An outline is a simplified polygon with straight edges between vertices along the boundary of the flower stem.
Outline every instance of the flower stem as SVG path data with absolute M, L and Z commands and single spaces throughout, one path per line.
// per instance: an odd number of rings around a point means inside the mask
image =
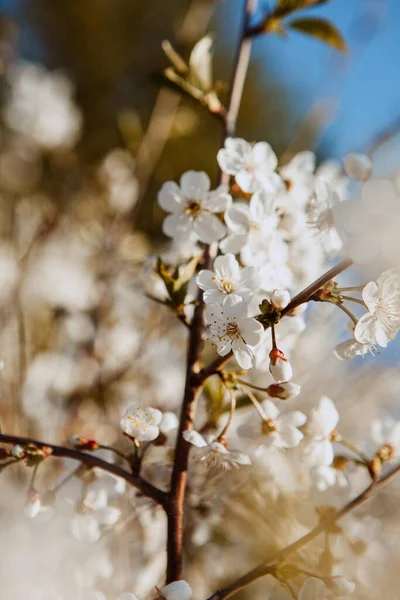
M 341 298 L 344 300 L 351 301 L 351 302 L 359 304 L 365 307 L 365 303 L 361 300 L 360 299 L 345 295 L 341 295 Z
M 247 396 L 251 401 L 259 414 L 262 420 L 263 421 L 267 420 L 267 417 L 260 403 L 254 395 L 249 389 L 246 389 L 240 385 L 238 385 L 238 388 L 242 390 Z
M 339 307 L 338 308 L 342 310 L 352 321 L 355 324 L 353 325 L 357 325 L 358 321 L 357 319 L 349 309 L 342 304 L 336 304 L 334 305 Z
M 236 396 L 234 390 L 231 389 L 230 392 L 231 400 L 230 409 L 230 413 L 226 424 L 221 432 L 218 436 L 217 441 L 221 442 L 225 437 L 228 430 L 232 422 L 235 413 L 236 407 Z

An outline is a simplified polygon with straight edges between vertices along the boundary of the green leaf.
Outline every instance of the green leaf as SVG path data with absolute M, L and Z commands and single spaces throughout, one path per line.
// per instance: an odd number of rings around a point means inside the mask
M 293 12 L 301 9 L 308 8 L 320 5 L 325 4 L 331 0 L 277 0 L 277 4 L 274 13 L 278 16 L 283 16 L 288 15 Z
M 310 36 L 316 38 L 340 51 L 344 53 L 347 51 L 347 46 L 341 34 L 333 24 L 324 19 L 307 17 L 309 18 L 300 18 L 292 21 L 288 24 L 290 28 L 297 30 Z

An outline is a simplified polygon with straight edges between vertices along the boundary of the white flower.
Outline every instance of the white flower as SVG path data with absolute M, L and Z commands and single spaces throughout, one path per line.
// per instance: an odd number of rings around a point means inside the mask
M 284 355 L 281 351 L 277 349 L 273 349 L 270 354 L 269 370 L 276 383 L 283 383 L 287 382 L 291 379 L 293 375 L 293 371 L 290 362 L 286 359 Z
M 334 452 L 331 439 L 331 435 L 338 423 L 339 419 L 339 415 L 332 400 L 326 396 L 322 396 L 317 407 L 313 409 L 307 423 L 305 433 L 309 439 L 303 455 L 312 465 L 331 465 L 334 457 Z
M 277 158 L 270 145 L 265 142 L 260 142 L 252 145 L 243 139 L 239 138 L 227 138 L 225 142 L 225 147 L 218 152 L 217 157 L 218 163 L 222 171 L 230 175 L 234 175 L 236 182 L 244 192 L 254 192 L 264 188 L 267 191 L 274 191 L 282 187 L 282 182 L 280 177 L 275 171 L 278 164 Z
M 236 469 L 241 465 L 247 465 L 251 464 L 251 460 L 247 455 L 235 450 L 229 450 L 226 445 L 216 440 L 208 442 L 200 433 L 194 430 L 183 432 L 184 439 L 197 448 L 203 449 L 196 451 L 195 458 L 198 462 L 202 463 L 206 468 L 228 470 Z
M 353 594 L 354 590 L 355 590 L 355 586 L 354 582 L 349 580 L 344 577 L 340 576 L 336 576 L 331 579 L 329 583 L 329 586 L 332 592 L 337 596 L 347 596 Z
M 270 447 L 274 447 L 278 449 L 283 449 L 296 447 L 304 437 L 302 433 L 298 428 L 304 425 L 307 419 L 305 415 L 299 411 L 293 411 L 280 415 L 279 410 L 273 402 L 269 400 L 265 400 L 261 405 L 263 411 L 265 415 L 264 420 L 260 419 L 260 415 L 254 414 L 248 422 L 244 423 L 238 427 L 238 435 L 248 439 L 253 443 L 258 444 L 265 444 Z
M 207 323 L 206 330 L 207 337 L 217 346 L 218 355 L 225 356 L 232 350 L 239 365 L 244 369 L 249 369 L 253 366 L 254 354 L 252 348 L 260 342 L 264 331 L 262 325 L 254 319 L 247 317 L 247 305 L 240 297 L 232 295 L 227 297 L 222 306 L 216 303 L 210 304 L 206 307 L 206 319 Z
M 391 415 L 386 415 L 378 420 L 376 420 L 372 423 L 371 428 L 372 439 L 380 448 L 385 447 L 388 459 L 399 456 L 400 452 L 400 421 L 396 421 Z
M 128 408 L 121 420 L 120 424 L 122 431 L 139 442 L 155 440 L 159 434 L 159 425 L 162 419 L 162 414 L 159 410 L 148 407 L 144 407 L 139 404 L 135 404 Z
M 362 294 L 363 300 L 367 307 L 369 312 L 362 316 L 356 326 L 354 334 L 357 341 L 363 344 L 377 344 L 385 348 L 388 342 L 394 338 L 400 328 L 400 279 L 398 273 L 393 270 L 385 271 L 375 282 L 369 282 L 364 288 Z
M 341 360 L 349 360 L 353 358 L 358 355 L 363 356 L 368 353 L 375 357 L 377 350 L 374 344 L 370 343 L 363 344 L 359 342 L 354 338 L 350 338 L 350 339 L 340 343 L 335 347 L 334 352 L 335 356 Z
M 219 244 L 223 253 L 240 254 L 242 263 L 246 265 L 261 266 L 268 260 L 273 259 L 280 264 L 287 258 L 287 252 L 286 245 L 279 236 L 278 232 L 279 218 L 274 199 L 263 193 L 254 193 L 249 204 L 241 202 L 236 202 L 225 212 L 225 220 L 229 230 L 227 237 Z M 282 252 L 284 256 L 282 261 Z
M 346 174 L 351 177 L 355 179 L 360 181 L 364 181 L 368 179 L 371 175 L 372 169 L 372 160 L 367 156 L 362 154 L 348 153 L 344 158 L 344 166 Z
M 240 297 L 247 303 L 251 302 L 252 297 L 259 287 L 259 278 L 257 271 L 254 267 L 245 267 L 241 269 L 239 264 L 234 255 L 229 253 L 224 256 L 217 257 L 214 262 L 214 271 L 206 270 L 199 271 L 196 281 L 200 289 L 204 291 L 203 298 L 207 304 L 214 303 L 222 303 L 227 295 L 234 294 Z
M 324 251 L 330 256 L 335 256 L 340 250 L 343 244 L 339 234 L 335 226 L 333 210 L 336 205 L 341 202 L 341 198 L 330 182 L 321 178 L 316 181 L 315 188 L 315 195 L 310 201 L 307 207 L 307 212 L 310 224 L 318 230 Z
M 90 514 L 78 514 L 74 516 L 71 524 L 72 532 L 74 536 L 78 541 L 87 543 L 92 544 L 96 543 L 101 537 L 101 531 L 100 524 L 94 516 Z
M 179 580 L 181 581 L 176 581 L 169 584 L 160 590 L 162 595 L 165 600 L 189 600 L 192 596 L 192 591 L 188 583 L 184 580 Z
M 324 492 L 328 489 L 333 487 L 346 488 L 349 486 L 349 482 L 343 471 L 327 465 L 315 465 L 311 470 L 311 477 L 315 488 L 320 492 Z
M 362 186 L 360 199 L 341 202 L 337 204 L 333 209 L 335 225 L 343 242 L 343 253 L 365 268 L 377 270 L 397 266 L 400 249 L 400 239 L 398 233 L 398 224 L 400 220 L 400 194 L 391 181 L 385 180 L 375 180 L 369 179 Z
M 230 206 L 231 198 L 225 187 L 221 186 L 215 190 L 210 192 L 210 180 L 205 172 L 188 171 L 181 176 L 180 187 L 174 182 L 166 182 L 162 187 L 158 196 L 158 202 L 165 211 L 173 214 L 166 217 L 163 223 L 163 232 L 172 238 L 185 239 L 193 238 L 207 244 L 220 240 L 225 234 L 226 229 L 217 216 L 217 213 L 222 213 Z
M 291 159 L 289 163 L 280 168 L 280 174 L 286 185 L 286 193 L 288 202 L 303 207 L 308 200 L 314 179 L 315 164 L 316 160 L 314 152 L 309 151 L 302 151 L 297 154 Z

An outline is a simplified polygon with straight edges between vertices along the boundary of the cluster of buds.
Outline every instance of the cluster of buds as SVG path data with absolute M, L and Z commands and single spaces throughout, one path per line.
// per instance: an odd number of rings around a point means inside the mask
M 93 451 L 98 450 L 100 446 L 98 442 L 92 439 L 79 435 L 73 435 L 69 440 L 70 445 L 77 450 L 84 450 Z

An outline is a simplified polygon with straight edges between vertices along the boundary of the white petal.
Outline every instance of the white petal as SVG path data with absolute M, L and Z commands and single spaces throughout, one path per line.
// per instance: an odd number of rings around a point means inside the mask
M 206 441 L 202 435 L 198 432 L 194 430 L 183 431 L 183 438 L 189 443 L 196 447 L 204 447 L 208 446 L 207 442 Z
M 225 300 L 223 305 L 223 309 L 228 317 L 231 318 L 235 317 L 238 319 L 247 317 L 248 307 L 241 297 L 234 294 L 227 296 Z
M 253 157 L 255 161 L 259 166 L 269 170 L 275 170 L 278 164 L 277 158 L 272 148 L 268 143 L 264 142 L 259 142 L 254 145 L 253 150 Z
M 236 181 L 239 186 L 243 191 L 247 193 L 251 193 L 257 191 L 257 189 L 260 189 L 260 185 L 254 175 L 250 172 L 246 170 L 241 170 L 236 176 Z
M 355 328 L 354 333 L 355 339 L 359 342 L 363 344 L 373 344 L 377 342 L 376 335 L 376 329 L 377 319 L 375 315 L 370 313 L 367 313 L 360 318 Z
M 210 188 L 210 180 L 208 176 L 205 172 L 199 171 L 188 171 L 181 176 L 180 183 L 181 188 L 187 199 L 195 199 L 200 200 L 205 197 Z
M 235 203 L 225 214 L 224 218 L 226 223 L 231 231 L 235 233 L 239 233 L 243 234 L 248 232 L 249 224 L 249 217 L 250 213 L 249 206 L 243 203 Z
M 198 274 L 196 278 L 196 282 L 199 288 L 204 291 L 216 288 L 216 283 L 214 277 L 214 272 L 210 270 L 201 270 Z
M 243 248 L 247 241 L 247 234 L 232 234 L 223 239 L 220 243 L 220 247 L 222 252 L 227 253 L 238 254 Z
M 241 334 L 244 338 L 245 342 L 251 346 L 255 346 L 261 341 L 263 334 L 264 330 L 263 326 L 259 322 L 254 319 L 244 319 L 239 321 L 239 326 Z
M 219 278 L 228 281 L 233 282 L 239 279 L 240 275 L 240 267 L 238 262 L 235 257 L 232 253 L 228 253 L 224 256 L 220 256 L 215 259 L 213 267 L 216 274 Z
M 301 589 L 297 600 L 323 600 L 326 595 L 326 587 L 323 581 L 319 579 L 315 578 L 309 578 L 304 584 Z
M 215 216 L 211 214 L 201 214 L 194 220 L 194 230 L 198 237 L 203 243 L 210 244 L 219 240 L 225 235 L 226 229 L 223 223 Z
M 266 400 L 262 402 L 262 407 L 267 417 L 272 420 L 276 420 L 278 418 L 279 414 L 279 410 L 275 404 L 270 400 Z
M 175 182 L 166 182 L 161 188 L 158 195 L 158 202 L 162 209 L 168 212 L 176 212 L 180 210 L 185 201 L 185 200 L 179 187 Z
M 215 190 L 209 193 L 206 199 L 203 203 L 202 206 L 209 211 L 217 213 L 221 213 L 229 209 L 231 205 L 232 201 L 231 195 L 227 191 L 225 186 L 220 186 Z
M 232 346 L 234 355 L 238 363 L 241 368 L 246 370 L 250 369 L 253 365 L 253 360 L 254 358 L 252 353 L 248 347 L 244 344 L 240 342 L 235 341 Z

